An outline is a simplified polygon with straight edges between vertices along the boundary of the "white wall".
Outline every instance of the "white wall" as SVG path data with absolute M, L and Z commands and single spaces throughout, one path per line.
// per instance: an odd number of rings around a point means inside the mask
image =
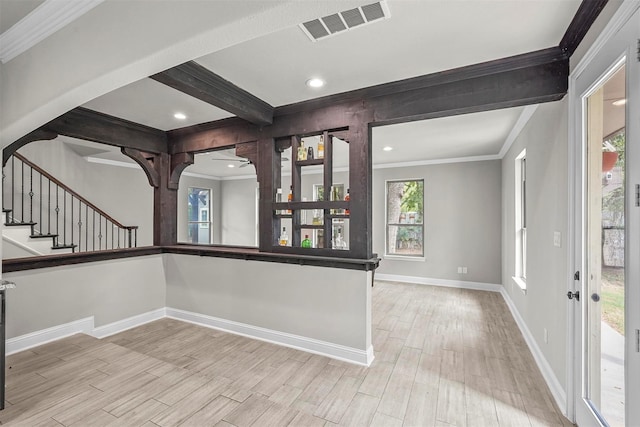
M 382 169 L 374 169 L 373 178 L 373 249 L 382 259 L 377 273 L 382 274 L 497 284 L 501 283 L 501 166 L 499 160 Z M 425 227 L 424 246 L 425 259 L 420 261 L 385 258 L 385 185 L 385 181 L 396 179 L 424 179 L 425 196 L 424 203 L 424 223 Z M 467 266 L 467 275 L 456 273 L 459 266 Z
M 145 246 L 152 245 L 153 239 L 153 190 L 141 168 L 127 168 L 89 162 L 69 148 L 66 144 L 58 140 L 51 141 L 37 141 L 20 148 L 18 152 L 34 163 L 42 168 L 124 225 L 139 226 L 137 238 L 138 246 Z
M 165 275 L 161 254 L 153 256 L 139 257 L 18 272 L 4 273 L 3 278 L 15 282 L 18 287 L 7 291 L 7 339 L 57 326 L 91 316 L 95 316 L 95 327 L 102 326 L 166 306 L 166 292 Z
M 568 262 L 565 244 L 568 228 L 568 178 L 567 174 L 568 150 L 568 100 L 551 103 L 541 104 L 503 159 L 502 164 L 502 207 L 503 213 L 502 230 L 503 240 L 502 282 L 560 384 L 566 388 L 566 354 L 568 301 L 566 297 L 568 274 Z M 524 293 L 511 279 L 515 274 L 515 157 L 527 148 L 527 289 Z M 561 232 L 561 247 L 554 247 L 554 231 Z M 544 329 L 548 330 L 548 343 L 544 343 Z

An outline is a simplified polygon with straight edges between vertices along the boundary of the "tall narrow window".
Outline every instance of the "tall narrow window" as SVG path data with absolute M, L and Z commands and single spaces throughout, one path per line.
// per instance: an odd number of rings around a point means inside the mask
M 189 187 L 188 192 L 188 242 L 195 244 L 211 244 L 211 189 Z
M 424 257 L 424 251 L 423 245 L 424 231 L 423 217 L 424 209 L 424 180 L 417 180 L 387 181 L 386 190 L 386 206 L 387 210 L 386 215 L 387 220 L 386 231 L 386 255 L 409 257 Z
M 527 171 L 526 150 L 523 150 L 516 159 L 515 170 L 515 199 L 516 203 L 515 210 L 515 229 L 516 227 L 515 250 L 516 260 L 514 281 L 523 289 L 526 289 L 527 261 Z

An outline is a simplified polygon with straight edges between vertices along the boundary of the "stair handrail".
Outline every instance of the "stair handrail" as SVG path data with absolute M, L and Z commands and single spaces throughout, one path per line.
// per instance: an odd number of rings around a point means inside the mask
M 21 161 L 26 164 L 51 181 L 81 201 L 87 206 L 88 206 L 120 228 L 130 230 L 138 229 L 138 226 L 126 226 L 121 223 L 102 210 L 62 182 L 37 165 L 32 162 L 17 152 L 12 154 Z

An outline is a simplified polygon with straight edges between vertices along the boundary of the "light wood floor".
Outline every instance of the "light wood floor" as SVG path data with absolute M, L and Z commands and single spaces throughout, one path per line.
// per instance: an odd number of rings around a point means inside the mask
M 570 425 L 559 413 L 527 347 L 501 296 L 496 293 L 380 282 L 374 287 L 373 312 L 375 360 L 370 369 L 169 319 L 161 320 L 100 340 L 81 334 L 10 356 L 7 360 L 6 410 L 0 412 L 0 423 L 8 425 L 42 426 L 210 426 L 332 426 L 402 426 L 493 426 Z

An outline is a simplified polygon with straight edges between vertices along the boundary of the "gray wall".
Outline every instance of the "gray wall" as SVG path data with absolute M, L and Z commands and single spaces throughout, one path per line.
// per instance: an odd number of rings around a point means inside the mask
M 565 246 L 568 227 L 568 178 L 567 174 L 568 154 L 568 105 L 566 100 L 540 105 L 502 161 L 502 197 L 503 219 L 502 225 L 503 241 L 502 283 L 553 370 L 560 383 L 566 386 L 567 301 L 566 297 L 568 274 L 567 268 L 568 262 Z M 515 157 L 527 148 L 527 289 L 524 293 L 511 279 L 515 274 Z M 562 244 L 560 248 L 553 245 L 554 230 L 561 232 Z M 544 342 L 544 328 L 548 329 L 548 343 Z
M 198 313 L 363 350 L 367 350 L 371 345 L 370 329 L 371 315 L 370 311 L 371 293 L 370 273 L 361 271 L 206 257 L 165 254 L 165 265 L 167 288 L 167 307 Z
M 258 187 L 257 178 L 249 178 L 251 179 L 227 180 L 221 182 L 221 225 L 221 244 L 226 245 L 251 246 L 257 246 L 256 234 L 257 222 L 256 212 L 257 204 L 256 191 Z
M 84 158 L 80 156 L 59 140 L 51 141 L 36 141 L 21 148 L 19 152 L 29 160 L 41 167 L 75 191 L 124 225 L 138 225 L 138 246 L 147 246 L 153 243 L 153 189 L 149 184 L 145 174 L 139 167 L 133 168 L 116 167 L 97 163 L 90 163 Z
M 373 250 L 383 258 L 376 273 L 438 279 L 469 281 L 496 284 L 501 282 L 501 166 L 499 160 L 495 160 L 373 170 Z M 385 181 L 389 180 L 423 178 L 425 183 L 424 218 L 425 230 L 424 245 L 425 259 L 420 261 L 385 258 Z M 456 273 L 459 266 L 467 266 L 467 275 Z
M 101 326 L 167 306 L 166 305 L 166 282 L 161 255 L 149 256 L 74 265 L 2 274 L 4 278 L 15 282 L 18 286 L 7 293 L 7 339 L 71 322 L 95 315 L 95 327 Z

